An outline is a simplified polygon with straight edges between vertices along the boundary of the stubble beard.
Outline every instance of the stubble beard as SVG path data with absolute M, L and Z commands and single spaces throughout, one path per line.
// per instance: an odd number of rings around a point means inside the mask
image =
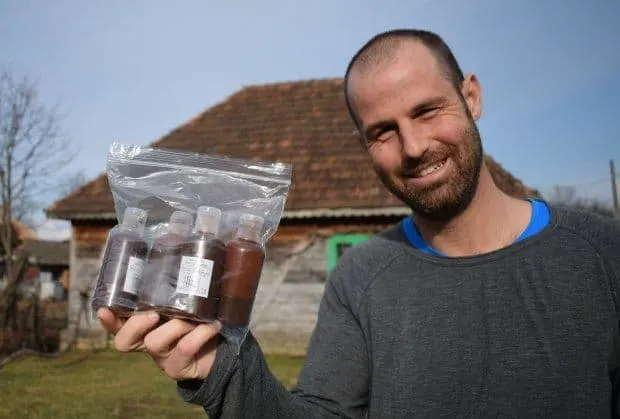
M 394 176 L 375 168 L 379 177 L 386 187 L 398 198 L 411 208 L 414 214 L 429 220 L 444 222 L 456 217 L 466 209 L 472 201 L 478 188 L 480 172 L 483 161 L 483 150 L 480 134 L 476 125 L 469 114 L 469 126 L 464 131 L 459 145 L 442 147 L 441 152 L 444 158 L 450 157 L 453 167 L 453 172 L 450 178 L 440 183 L 431 185 L 422 189 L 409 186 L 405 176 L 400 173 Z M 424 157 L 417 164 L 425 164 L 432 160 Z

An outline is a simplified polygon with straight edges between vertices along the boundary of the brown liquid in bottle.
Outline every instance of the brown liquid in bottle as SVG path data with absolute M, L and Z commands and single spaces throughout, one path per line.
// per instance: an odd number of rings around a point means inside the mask
M 197 321 L 213 320 L 217 318 L 218 303 L 220 292 L 220 283 L 224 268 L 225 254 L 225 244 L 212 233 L 200 233 L 195 235 L 183 245 L 178 281 L 175 291 L 169 300 L 167 315 Z
M 178 270 L 180 265 L 181 249 L 183 242 L 183 237 L 176 234 L 167 234 L 157 238 L 153 243 L 152 248 L 148 256 L 148 261 L 145 270 L 143 283 L 138 304 L 138 309 L 143 310 L 158 309 L 164 307 L 167 303 L 169 297 L 174 291 L 177 279 Z
M 265 257 L 265 252 L 263 248 L 257 241 L 257 233 L 246 233 L 252 229 L 262 229 L 262 219 L 256 220 L 253 216 L 245 226 L 241 225 L 235 239 L 230 241 L 226 247 L 226 264 L 221 286 L 221 297 L 218 314 L 218 318 L 222 323 L 233 326 L 246 327 L 249 323 L 250 317 L 260 278 Z
M 155 238 L 149 254 L 141 285 L 137 307 L 139 311 L 148 310 L 156 310 L 165 317 L 169 298 L 174 294 L 181 260 L 182 246 L 186 239 L 188 231 L 191 226 L 191 215 L 181 211 L 177 211 L 170 217 L 170 226 L 168 232 Z
M 112 230 L 109 235 L 104 253 L 103 259 L 96 286 L 93 293 L 93 307 L 95 311 L 101 307 L 107 307 L 119 317 L 127 318 L 135 311 L 139 284 L 148 250 L 148 246 L 141 236 L 143 222 L 146 218 L 146 213 L 138 209 L 128 208 L 125 214 L 126 221 Z

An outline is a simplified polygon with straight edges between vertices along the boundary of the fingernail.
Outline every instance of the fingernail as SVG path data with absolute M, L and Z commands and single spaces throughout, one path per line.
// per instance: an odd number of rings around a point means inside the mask
M 158 313 L 154 311 L 152 311 L 148 313 L 148 318 L 153 321 L 158 319 L 159 317 Z

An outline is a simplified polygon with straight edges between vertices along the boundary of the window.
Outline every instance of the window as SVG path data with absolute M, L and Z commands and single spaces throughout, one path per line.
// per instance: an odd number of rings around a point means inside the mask
M 360 234 L 340 234 L 330 237 L 327 241 L 327 269 L 328 273 L 333 270 L 344 253 L 348 249 L 366 241 L 369 237 L 368 235 Z
M 40 271 L 42 272 L 39 272 L 39 280 L 42 282 L 52 282 L 53 280 L 53 276 L 51 272 L 44 271 Z

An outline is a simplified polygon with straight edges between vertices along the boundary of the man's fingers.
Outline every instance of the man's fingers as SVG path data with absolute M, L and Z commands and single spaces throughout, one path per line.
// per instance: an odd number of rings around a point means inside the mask
M 143 346 L 143 340 L 145 335 L 156 326 L 159 320 L 159 316 L 156 312 L 150 311 L 148 312 L 140 312 L 132 315 L 118 332 L 115 337 L 114 342 L 115 348 L 121 352 L 127 352 L 141 350 Z
M 221 329 L 221 326 L 219 322 L 215 322 L 211 324 L 203 324 L 198 326 L 191 332 L 181 338 L 176 347 L 176 350 L 179 356 L 185 358 L 190 358 L 195 356 L 201 349 L 204 345 L 218 335 Z
M 147 334 L 144 340 L 144 344 L 148 353 L 155 357 L 166 357 L 170 351 L 181 338 L 195 329 L 195 325 L 185 321 L 177 319 L 173 319 Z
M 112 334 L 116 334 L 120 330 L 123 325 L 123 321 L 120 318 L 116 317 L 114 313 L 110 310 L 106 308 L 101 308 L 97 311 L 97 315 L 103 327 L 108 333 Z
M 162 359 L 158 364 L 163 371 L 170 377 L 176 380 L 202 378 L 206 377 L 211 369 L 215 356 L 215 351 L 219 343 L 219 333 L 220 327 L 219 322 L 212 324 L 205 324 L 195 327 L 193 331 L 182 337 L 166 359 Z

